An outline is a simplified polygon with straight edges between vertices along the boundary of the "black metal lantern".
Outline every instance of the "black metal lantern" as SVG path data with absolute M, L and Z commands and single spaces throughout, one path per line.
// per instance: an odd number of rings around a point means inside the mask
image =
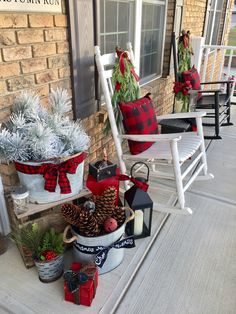
M 133 210 L 135 214 L 135 218 L 126 225 L 126 231 L 128 235 L 133 235 L 135 239 L 150 236 L 151 232 L 152 215 L 153 207 L 153 202 L 148 194 L 145 189 L 146 188 L 142 189 L 142 184 L 135 184 L 135 180 L 138 183 L 142 182 L 147 183 L 149 178 L 149 168 L 145 163 L 141 162 L 137 162 L 132 166 L 131 171 L 131 180 L 134 184 L 130 189 L 125 192 L 124 196 L 125 204 L 128 203 L 129 207 Z M 134 168 L 138 163 L 147 167 L 147 178 L 134 178 L 132 173 Z

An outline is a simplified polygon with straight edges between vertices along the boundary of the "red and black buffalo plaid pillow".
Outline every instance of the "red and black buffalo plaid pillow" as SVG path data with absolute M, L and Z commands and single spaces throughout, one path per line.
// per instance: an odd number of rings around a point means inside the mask
M 190 81 L 193 90 L 201 90 L 200 79 L 199 73 L 198 73 L 197 69 L 193 66 L 190 70 L 186 71 L 183 72 L 182 75 L 184 82 Z M 198 99 L 202 97 L 201 93 L 198 93 Z
M 131 102 L 123 103 L 123 102 L 119 104 L 120 109 L 122 113 L 123 119 L 123 123 L 126 134 L 158 134 L 158 125 L 155 113 L 152 102 L 152 100 L 149 96 L 149 93 L 144 97 Z M 131 154 L 135 155 L 140 153 L 144 151 L 150 147 L 154 142 L 141 142 L 133 141 L 129 140 L 129 146 Z

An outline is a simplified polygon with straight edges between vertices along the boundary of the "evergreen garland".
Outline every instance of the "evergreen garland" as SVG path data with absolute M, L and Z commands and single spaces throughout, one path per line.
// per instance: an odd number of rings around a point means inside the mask
M 128 57 L 128 53 L 118 48 L 116 48 L 117 57 L 115 63 L 113 70 L 112 78 L 112 82 L 114 86 L 114 92 L 112 98 L 112 105 L 117 127 L 122 131 L 122 115 L 117 105 L 121 102 L 126 102 L 133 101 L 139 98 L 140 94 L 140 90 L 138 82 L 139 78 L 136 74 L 134 70 L 134 66 Z M 106 120 L 105 130 L 106 134 L 110 129 L 109 119 Z
M 190 31 L 185 32 L 183 29 L 182 34 L 179 39 L 178 46 L 178 71 L 181 73 L 190 69 L 191 67 L 191 56 L 193 53 L 192 48 L 190 42 Z

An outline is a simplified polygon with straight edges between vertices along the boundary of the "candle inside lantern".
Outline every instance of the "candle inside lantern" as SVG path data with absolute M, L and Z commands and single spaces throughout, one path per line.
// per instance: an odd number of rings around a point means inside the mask
M 142 234 L 143 230 L 143 211 L 141 210 L 137 210 L 135 211 L 134 226 L 134 235 L 136 235 L 137 236 Z

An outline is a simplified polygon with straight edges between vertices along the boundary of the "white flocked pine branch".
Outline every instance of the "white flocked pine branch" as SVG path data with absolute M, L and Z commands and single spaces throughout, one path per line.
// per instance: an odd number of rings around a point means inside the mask
M 39 161 L 71 155 L 87 150 L 89 146 L 90 139 L 84 130 L 80 121 L 71 121 L 66 114 L 71 109 L 70 104 L 70 99 L 66 90 L 58 89 L 51 93 L 50 98 L 51 106 L 48 110 L 41 105 L 39 97 L 33 93 L 27 92 L 23 92 L 14 102 L 11 115 L 8 120 L 4 123 L 0 132 L 0 161 L 25 161 L 30 160 Z

